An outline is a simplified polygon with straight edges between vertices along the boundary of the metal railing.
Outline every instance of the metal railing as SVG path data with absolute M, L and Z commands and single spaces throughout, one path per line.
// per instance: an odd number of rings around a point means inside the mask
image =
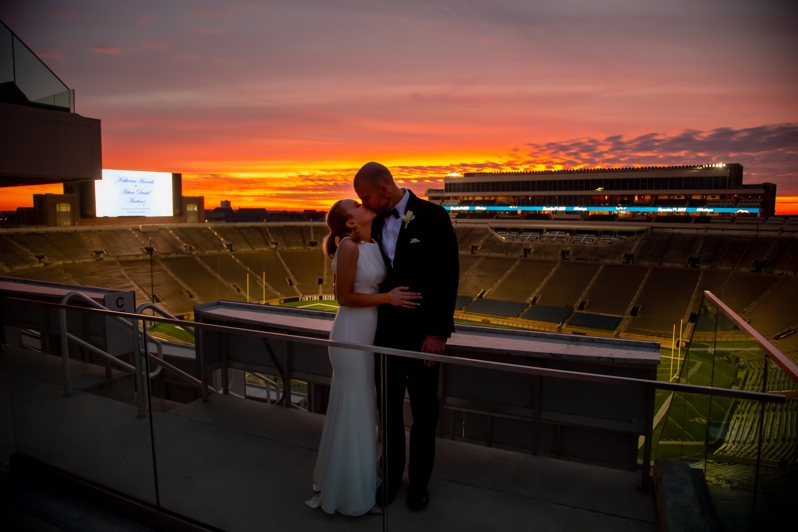
M 220 325 L 186 321 L 173 318 L 149 316 L 146 321 L 176 325 L 182 328 L 196 327 L 199 333 L 205 330 L 317 346 L 341 348 L 464 366 L 570 380 L 639 387 L 649 392 L 645 428 L 645 440 L 643 452 L 641 488 L 646 490 L 649 484 L 654 410 L 654 390 L 662 390 L 771 403 L 783 404 L 788 399 L 782 395 L 693 385 L 573 371 L 457 357 L 446 355 L 439 355 L 386 347 L 345 342 L 302 336 Z M 142 315 L 93 307 L 89 308 L 17 298 L 7 299 L 27 304 L 60 309 L 64 316 L 67 310 L 77 310 L 130 320 L 135 323 L 143 319 Z M 204 369 L 202 342 L 197 342 L 196 347 L 200 367 Z M 185 374 L 193 384 L 204 382 L 204 375 L 199 380 Z M 138 335 L 134 335 L 135 352 L 138 352 Z M 170 367 L 167 363 L 155 359 L 155 362 Z M 225 385 L 223 393 L 230 394 Z
M 77 308 L 66 304 L 75 298 L 88 305 L 93 311 L 111 311 L 79 291 L 67 293 L 61 300 L 59 311 L 59 323 L 65 395 L 72 395 L 68 351 L 68 342 L 72 342 L 88 350 L 106 361 L 117 365 L 135 376 L 138 393 L 138 417 L 146 416 L 146 398 L 142 391 L 144 387 L 144 370 L 141 358 L 142 350 L 139 343 L 143 343 L 143 350 L 149 360 L 153 361 L 158 367 L 147 375 L 151 379 L 158 376 L 163 369 L 202 390 L 203 382 L 163 360 L 163 347 L 160 341 L 147 332 L 147 320 L 142 318 L 142 311 L 149 309 L 169 319 L 178 320 L 174 316 L 152 303 L 144 303 L 137 308 L 135 314 L 125 314 L 131 318 L 125 319 L 119 316 L 109 317 L 132 331 L 134 364 L 132 366 L 109 353 L 68 332 L 66 316 L 67 308 Z M 150 353 L 148 346 L 151 341 L 156 347 L 156 354 Z M 193 336 L 194 327 L 182 327 Z M 143 332 L 139 327 L 140 319 L 143 323 Z M 208 387 L 214 393 L 218 393 L 214 388 Z M 83 310 L 90 310 L 84 307 L 77 307 Z M 143 342 L 138 336 L 143 335 Z M 19 300 L 31 303 L 28 300 Z

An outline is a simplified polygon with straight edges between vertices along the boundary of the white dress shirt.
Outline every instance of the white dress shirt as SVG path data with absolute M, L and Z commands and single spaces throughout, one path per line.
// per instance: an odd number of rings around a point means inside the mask
M 406 211 L 407 205 L 410 195 L 409 191 L 405 190 L 404 196 L 395 207 L 400 217 L 389 216 L 385 218 L 385 222 L 382 229 L 382 243 L 383 249 L 393 265 L 398 237 L 401 228 L 402 218 Z

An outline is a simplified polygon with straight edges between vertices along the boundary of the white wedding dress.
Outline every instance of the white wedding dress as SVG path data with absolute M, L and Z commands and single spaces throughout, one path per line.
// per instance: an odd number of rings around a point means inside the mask
M 330 347 L 329 354 L 333 369 L 329 401 L 315 469 L 313 490 L 319 492 L 305 504 L 313 508 L 321 508 L 330 515 L 336 512 L 352 516 L 364 515 L 374 506 L 377 488 L 381 482 L 377 473 L 376 425 L 376 408 L 373 353 L 361 351 Z M 333 324 L 329 339 L 337 341 L 373 345 L 377 322 L 377 307 L 352 307 L 340 306 Z M 377 243 L 360 242 L 353 292 L 371 294 L 379 292 L 379 284 L 385 279 L 386 268 Z M 337 265 L 337 253 L 332 262 L 334 273 Z

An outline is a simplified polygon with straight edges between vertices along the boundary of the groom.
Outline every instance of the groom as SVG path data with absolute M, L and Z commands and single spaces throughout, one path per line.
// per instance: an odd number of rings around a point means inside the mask
M 454 330 L 453 316 L 459 279 L 459 257 L 456 237 L 447 213 L 442 207 L 416 197 L 412 192 L 398 188 L 388 168 L 378 163 L 369 162 L 358 171 L 354 179 L 354 188 L 363 205 L 378 214 L 373 225 L 373 236 L 380 246 L 388 273 L 380 288 L 380 292 L 387 292 L 398 286 L 408 286 L 410 291 L 421 293 L 420 305 L 412 310 L 383 304 L 379 308 L 375 345 L 436 354 L 444 353 L 446 341 Z M 385 398 L 387 411 L 386 421 L 388 460 L 383 466 L 387 495 L 383 500 L 381 489 L 377 500 L 383 506 L 392 503 L 402 483 L 406 455 L 403 410 L 406 389 L 409 395 L 413 419 L 410 435 L 408 507 L 422 511 L 430 501 L 427 486 L 433 468 L 435 451 L 435 436 L 439 407 L 437 395 L 440 365 L 433 362 L 388 355 Z

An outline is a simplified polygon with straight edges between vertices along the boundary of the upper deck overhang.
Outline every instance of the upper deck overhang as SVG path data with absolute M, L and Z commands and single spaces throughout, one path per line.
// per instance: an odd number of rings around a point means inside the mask
M 84 117 L 77 114 L 28 106 L 0 103 L 0 187 L 51 184 L 75 181 L 98 180 L 102 178 L 101 120 Z

